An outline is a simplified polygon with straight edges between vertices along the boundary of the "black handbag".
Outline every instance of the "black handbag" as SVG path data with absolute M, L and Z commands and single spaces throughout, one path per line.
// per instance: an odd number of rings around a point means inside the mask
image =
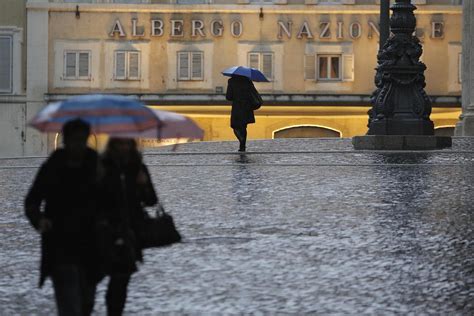
M 182 238 L 180 234 L 177 230 L 173 220 L 172 216 L 165 212 L 165 211 L 160 203 L 158 203 L 155 217 L 146 217 L 144 220 L 143 226 L 139 234 L 140 242 L 142 249 L 149 248 L 168 246 L 180 242 Z
M 260 108 L 263 104 L 263 100 L 257 90 L 253 87 L 250 90 L 250 106 L 252 110 L 256 110 Z

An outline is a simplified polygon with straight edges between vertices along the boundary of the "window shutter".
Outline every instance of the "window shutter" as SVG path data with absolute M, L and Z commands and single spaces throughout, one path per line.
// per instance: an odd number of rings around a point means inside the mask
M 140 53 L 138 52 L 129 52 L 129 63 L 128 67 L 129 73 L 128 79 L 139 79 L 140 77 Z
M 76 76 L 76 55 L 78 55 L 74 52 L 67 52 L 65 58 L 65 77 L 68 78 L 75 78 Z
M 189 53 L 187 52 L 179 52 L 178 55 L 178 80 L 188 80 L 190 79 L 189 68 Z
M 12 82 L 12 37 L 0 37 L 0 92 L 11 92 Z
M 192 54 L 191 52 L 192 60 L 192 78 L 190 79 L 197 79 L 195 80 L 203 79 L 203 53 L 199 52 L 193 52 Z
M 314 55 L 305 55 L 304 58 L 305 80 L 315 80 L 316 78 L 316 70 L 315 59 L 316 59 Z
M 124 79 L 126 78 L 125 67 L 126 56 L 126 52 L 116 52 L 115 57 L 115 78 L 118 79 Z
M 267 79 L 272 80 L 273 78 L 273 54 L 269 53 L 266 53 L 262 54 L 262 56 L 263 61 L 262 62 L 262 71 L 265 76 Z
M 343 81 L 354 81 L 354 56 L 352 55 L 342 55 L 343 78 L 342 76 Z
M 89 62 L 90 54 L 87 52 L 82 52 L 80 53 L 79 54 L 79 77 L 89 77 Z
M 252 68 L 259 69 L 259 55 L 261 54 L 255 53 L 250 53 L 249 55 L 248 66 Z

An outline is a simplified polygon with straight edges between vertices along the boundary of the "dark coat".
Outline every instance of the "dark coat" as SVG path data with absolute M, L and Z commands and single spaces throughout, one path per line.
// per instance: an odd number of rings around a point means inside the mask
M 255 123 L 255 118 L 254 113 L 249 104 L 251 90 L 255 90 L 253 83 L 250 79 L 242 76 L 233 76 L 228 80 L 228 84 L 226 94 L 226 99 L 232 102 L 231 118 L 231 122 L 230 126 L 234 129 L 244 127 L 248 124 Z
M 52 223 L 52 229 L 42 234 L 41 239 L 42 250 L 39 286 L 42 286 L 47 276 L 51 274 L 52 267 L 56 264 L 70 263 L 84 265 L 91 278 L 95 277 L 97 258 L 94 229 L 97 206 L 98 180 L 98 155 L 93 149 L 87 149 L 84 161 L 80 167 L 71 167 L 66 164 L 66 153 L 64 149 L 57 149 L 40 168 L 25 200 L 25 213 L 32 225 L 37 229 L 40 218 L 49 219 Z M 39 210 L 43 200 L 45 204 L 44 211 Z
M 139 231 L 143 226 L 144 219 L 148 216 L 144 208 L 146 206 L 152 206 L 159 202 L 155 191 L 147 168 L 143 163 L 131 164 L 122 167 L 117 164 L 111 159 L 104 157 L 101 164 L 104 168 L 104 175 L 102 179 L 101 190 L 101 200 L 100 204 L 101 220 L 106 221 L 108 225 L 115 227 L 120 227 L 124 230 L 130 231 L 133 235 L 133 246 L 135 253 L 135 258 L 138 262 L 143 260 L 142 250 L 138 236 Z M 144 171 L 150 181 L 143 185 L 137 185 L 137 177 L 140 170 Z M 127 271 L 119 271 L 132 273 L 136 271 L 136 264 Z M 114 271 L 106 271 L 109 274 Z

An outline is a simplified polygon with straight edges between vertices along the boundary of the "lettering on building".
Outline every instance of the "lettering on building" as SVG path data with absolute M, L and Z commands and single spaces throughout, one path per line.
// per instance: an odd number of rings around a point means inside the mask
M 278 20 L 275 26 L 277 39 L 289 39 L 294 36 L 299 39 L 313 39 L 315 36 L 322 40 L 338 39 L 341 40 L 348 38 L 354 40 L 360 39 L 365 31 L 369 39 L 380 36 L 380 30 L 377 22 L 369 20 L 365 25 L 356 21 L 347 25 L 342 21 L 338 21 L 334 23 L 327 21 L 319 22 L 304 21 L 297 25 L 291 20 L 284 21 Z M 150 22 L 149 33 L 150 37 L 161 37 L 168 31 L 171 38 L 177 38 L 183 37 L 187 34 L 194 38 L 221 37 L 227 32 L 234 37 L 241 37 L 244 32 L 244 25 L 242 21 L 237 19 L 232 21 L 227 25 L 220 19 L 214 19 L 207 24 L 202 19 L 192 19 L 189 24 L 182 19 L 170 19 L 167 23 L 161 19 L 152 19 Z M 137 18 L 132 18 L 130 22 L 130 33 L 119 19 L 115 20 L 109 32 L 109 37 L 126 37 L 128 33 L 132 37 L 142 37 L 147 36 L 145 29 L 145 25 L 141 24 Z M 430 29 L 431 39 L 443 39 L 445 26 L 443 21 L 431 22 Z M 423 37 L 424 31 L 421 27 L 415 32 Z

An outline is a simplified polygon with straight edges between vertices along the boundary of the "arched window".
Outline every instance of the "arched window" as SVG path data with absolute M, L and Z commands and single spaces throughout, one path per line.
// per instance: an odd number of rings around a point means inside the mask
M 273 138 L 314 138 L 341 137 L 341 133 L 333 129 L 328 128 L 320 126 L 306 125 L 299 126 L 291 126 L 280 129 L 273 132 Z

